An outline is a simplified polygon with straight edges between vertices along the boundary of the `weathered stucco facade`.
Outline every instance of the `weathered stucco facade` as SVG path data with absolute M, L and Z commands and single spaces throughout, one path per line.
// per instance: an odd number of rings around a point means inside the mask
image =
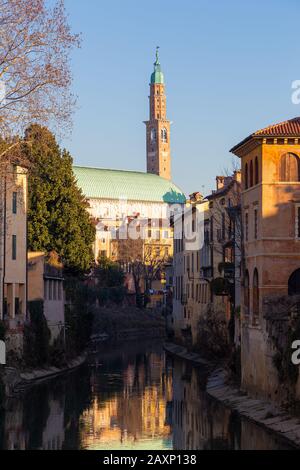
M 270 314 L 270 300 L 275 306 L 278 298 L 286 297 L 287 300 L 300 293 L 300 233 L 299 228 L 300 180 L 300 119 L 296 118 L 258 131 L 233 148 L 232 152 L 239 156 L 242 162 L 242 213 L 244 228 L 244 268 L 242 300 L 241 350 L 242 372 L 242 385 L 254 394 L 259 394 L 274 399 L 285 399 L 278 369 L 280 364 L 275 365 L 277 350 L 270 329 L 271 322 L 275 320 L 274 313 Z M 300 398 L 299 380 L 295 390 L 296 397 Z M 276 321 L 285 321 L 282 315 Z
M 22 354 L 23 344 L 23 326 L 26 318 L 27 298 L 27 170 L 17 165 L 9 164 L 0 178 L 1 191 L 0 210 L 0 255 L 0 319 L 4 320 L 8 329 L 6 340 L 7 352 L 12 351 L 18 354 Z
M 30 309 L 30 302 L 39 301 L 43 301 L 43 312 L 47 321 L 48 327 L 51 333 L 51 339 L 54 340 L 62 333 L 65 327 L 65 299 L 63 283 L 64 282 L 62 265 L 55 260 L 55 263 L 42 252 L 28 252 L 28 293 L 29 311 Z

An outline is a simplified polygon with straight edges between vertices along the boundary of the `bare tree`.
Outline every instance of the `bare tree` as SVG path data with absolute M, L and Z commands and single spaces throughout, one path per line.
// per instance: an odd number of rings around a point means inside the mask
M 58 123 L 60 130 L 67 127 L 70 123 L 75 101 L 70 90 L 72 79 L 69 60 L 70 52 L 73 47 L 79 46 L 80 40 L 78 35 L 73 35 L 67 22 L 63 0 L 57 0 L 53 8 L 48 7 L 46 0 L 0 0 L 0 135 L 5 139 L 10 138 L 14 135 L 22 135 L 25 128 L 30 124 L 36 122 L 45 125 Z
M 144 275 L 146 290 L 147 291 L 152 288 L 153 281 L 157 279 L 164 271 L 166 264 L 170 262 L 170 258 L 164 254 L 157 254 L 155 251 L 155 246 L 149 244 L 144 247 L 144 255 L 143 259 L 144 269 Z
M 113 242 L 113 250 L 115 253 L 115 261 L 118 261 L 125 270 L 131 273 L 134 281 L 136 294 L 137 303 L 139 304 L 141 300 L 142 284 L 146 293 L 152 288 L 152 284 L 154 280 L 158 279 L 159 275 L 163 272 L 166 264 L 170 261 L 167 255 L 160 253 L 158 254 L 155 249 L 156 245 L 150 240 L 143 240 L 142 238 L 132 239 L 128 237 L 126 240 L 122 240 L 118 239 Z

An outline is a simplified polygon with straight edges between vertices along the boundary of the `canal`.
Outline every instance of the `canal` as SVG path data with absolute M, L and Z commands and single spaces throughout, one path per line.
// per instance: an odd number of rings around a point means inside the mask
M 7 410 L 0 417 L 0 449 L 82 449 L 117 450 L 142 449 L 149 450 L 172 449 L 180 450 L 213 449 L 288 449 L 287 445 L 261 428 L 237 415 L 219 403 L 209 398 L 205 391 L 205 373 L 184 362 L 166 356 L 160 341 L 138 343 L 130 342 L 112 346 L 102 345 L 92 353 L 87 364 L 76 371 L 46 383 L 34 386 L 23 395 L 10 401 Z

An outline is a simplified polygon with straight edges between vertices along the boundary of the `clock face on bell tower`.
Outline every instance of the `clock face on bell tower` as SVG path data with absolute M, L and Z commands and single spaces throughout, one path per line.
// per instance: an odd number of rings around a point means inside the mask
M 166 179 L 171 179 L 170 137 L 170 121 L 167 120 L 166 115 L 166 100 L 164 78 L 159 61 L 157 47 L 156 56 L 156 60 L 154 64 L 154 71 L 151 76 L 149 101 L 150 107 L 150 114 L 149 121 L 145 121 L 146 127 L 147 155 L 147 172 L 150 173 L 156 174 Z

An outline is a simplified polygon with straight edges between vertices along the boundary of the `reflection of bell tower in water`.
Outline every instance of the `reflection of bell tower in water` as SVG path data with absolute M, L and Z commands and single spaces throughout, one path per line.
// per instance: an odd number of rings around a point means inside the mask
M 166 179 L 171 180 L 171 174 L 170 140 L 170 122 L 166 118 L 166 102 L 164 78 L 159 61 L 158 52 L 158 47 L 156 53 L 156 60 L 154 64 L 154 71 L 151 76 L 150 89 L 150 95 L 149 99 L 150 103 L 150 120 L 145 122 L 146 126 L 147 142 L 147 173 L 151 173 L 156 174 Z

